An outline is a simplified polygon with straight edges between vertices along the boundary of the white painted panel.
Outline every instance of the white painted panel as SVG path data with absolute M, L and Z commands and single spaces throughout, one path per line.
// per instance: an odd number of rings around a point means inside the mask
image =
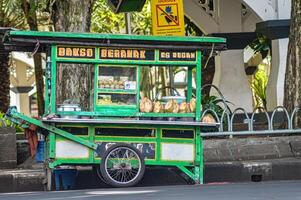
M 86 147 L 77 143 L 70 141 L 57 141 L 56 144 L 56 157 L 59 158 L 88 158 L 89 156 L 89 149 Z
M 163 160 L 180 161 L 193 161 L 194 159 L 194 145 L 192 144 L 184 144 L 166 143 L 162 143 L 161 153 L 162 157 L 161 159 Z

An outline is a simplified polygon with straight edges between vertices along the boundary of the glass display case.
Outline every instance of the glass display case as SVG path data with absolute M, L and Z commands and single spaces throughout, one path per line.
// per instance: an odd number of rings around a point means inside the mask
M 98 88 L 101 89 L 131 90 L 136 90 L 137 85 L 136 80 L 136 67 L 125 67 L 105 66 L 99 66 L 98 73 Z
M 102 65 L 97 67 L 97 85 L 96 83 L 97 90 L 95 102 L 95 111 L 108 113 L 109 112 L 113 113 L 115 112 L 122 115 L 120 111 L 122 112 L 122 109 L 128 109 L 123 111 L 131 113 L 130 110 L 135 111 L 137 110 L 137 104 L 139 92 L 138 83 L 137 84 L 138 66 L 113 66 L 108 65 L 104 66 Z
M 94 86 L 94 64 L 72 63 L 57 63 L 56 68 L 57 69 L 56 74 L 56 95 L 55 93 L 56 101 L 56 109 L 61 112 L 64 111 L 92 111 L 93 107 L 93 102 L 89 101 L 94 95 L 90 92 Z M 77 76 L 77 74 L 81 74 L 81 76 Z

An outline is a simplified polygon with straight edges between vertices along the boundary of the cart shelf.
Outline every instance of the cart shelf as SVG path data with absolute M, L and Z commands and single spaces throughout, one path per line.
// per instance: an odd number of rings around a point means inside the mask
M 84 123 L 93 124 L 101 124 L 99 125 L 108 124 L 123 124 L 127 125 L 131 124 L 136 125 L 160 125 L 181 126 L 188 126 L 209 127 L 218 127 L 220 123 L 208 123 L 192 121 L 175 121 L 151 120 L 123 119 L 68 119 L 58 118 L 54 118 L 52 119 L 46 119 L 42 120 L 43 122 L 48 123 L 60 123 L 64 124 L 69 123 L 86 124 Z
M 143 113 L 139 112 L 141 113 L 127 113 L 130 114 L 126 117 L 147 117 L 160 118 L 164 117 L 166 118 L 170 117 L 183 118 L 195 118 L 195 113 Z M 69 111 L 65 111 L 63 112 L 58 112 L 56 113 L 60 115 L 64 115 L 73 116 L 71 115 L 78 116 L 103 116 L 98 113 L 100 112 L 85 112 Z M 132 108 L 136 106 L 127 105 L 129 106 L 122 106 Z M 110 106 L 113 107 L 117 107 L 115 106 Z M 106 115 L 108 115 L 107 113 Z
M 195 113 L 138 113 L 138 116 L 143 117 L 182 117 L 180 118 L 184 117 L 193 118 L 195 117 Z
M 132 90 L 120 89 L 98 89 L 96 90 L 100 93 L 119 93 L 124 94 L 122 93 L 129 94 L 136 94 L 137 92 L 136 90 Z

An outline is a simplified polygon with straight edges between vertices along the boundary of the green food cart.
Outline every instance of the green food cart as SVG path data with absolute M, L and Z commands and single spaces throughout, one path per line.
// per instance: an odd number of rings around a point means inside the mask
M 46 53 L 47 62 L 45 72 L 45 114 L 42 119 L 38 120 L 17 112 L 16 108 L 10 108 L 6 116 L 16 123 L 23 123 L 34 124 L 41 128 L 46 139 L 46 159 L 49 190 L 51 183 L 51 174 L 55 168 L 62 166 L 92 165 L 98 169 L 104 182 L 112 186 L 119 187 L 133 186 L 139 182 L 143 176 L 146 166 L 156 166 L 177 167 L 196 183 L 203 183 L 203 151 L 201 134 L 201 128 L 205 126 L 215 126 L 219 125 L 201 122 L 201 79 L 202 59 L 204 55 L 211 56 L 216 52 L 226 48 L 226 42 L 224 38 L 204 37 L 169 37 L 126 35 L 118 35 L 83 33 L 41 32 L 10 30 L 5 35 L 3 42 L 5 49 L 9 51 L 38 52 Z M 187 81 L 185 88 L 185 101 L 189 103 L 195 94 L 195 109 L 191 112 L 141 112 L 140 107 L 142 97 L 141 88 L 144 79 L 141 75 L 144 67 L 182 67 L 186 69 Z M 76 71 L 82 77 L 74 77 L 69 75 Z M 193 73 L 195 73 L 195 92 L 193 92 Z

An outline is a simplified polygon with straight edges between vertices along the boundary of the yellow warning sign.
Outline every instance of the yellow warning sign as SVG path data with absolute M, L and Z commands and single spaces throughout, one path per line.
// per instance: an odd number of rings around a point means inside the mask
M 183 0 L 151 0 L 152 10 L 152 27 L 153 35 L 174 36 L 185 36 L 184 21 Z

